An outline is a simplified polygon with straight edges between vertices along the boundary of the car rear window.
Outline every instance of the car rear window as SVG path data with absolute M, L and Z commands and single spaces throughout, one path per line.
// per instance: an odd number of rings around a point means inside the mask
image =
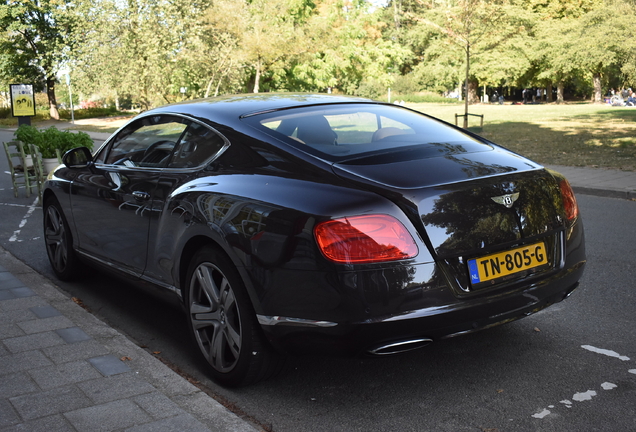
M 492 150 L 489 145 L 441 122 L 425 115 L 395 105 L 369 104 L 360 104 L 337 104 L 287 109 L 244 117 L 251 125 L 268 133 L 295 147 L 331 161 L 338 162 L 360 160 L 388 153 L 403 152 L 410 157 L 424 158 L 445 155 L 451 153 L 468 153 Z

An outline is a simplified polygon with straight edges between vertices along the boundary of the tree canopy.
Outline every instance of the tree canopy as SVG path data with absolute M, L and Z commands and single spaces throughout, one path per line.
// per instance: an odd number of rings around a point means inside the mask
M 46 88 L 49 100 L 51 118 L 59 118 L 55 96 L 56 74 L 63 63 L 69 59 L 73 48 L 73 36 L 80 18 L 82 8 L 68 0 L 3 0 L 0 4 L 0 28 L 5 29 L 0 36 L 0 78 L 4 81 L 21 81 L 32 84 L 38 89 Z
M 0 0 L 0 83 L 29 83 L 48 91 L 51 114 L 56 114 L 55 85 L 62 70 L 68 69 L 83 99 L 94 98 L 119 105 L 133 104 L 143 109 L 180 100 L 230 93 L 271 91 L 331 91 L 379 98 L 393 85 L 414 92 L 425 91 L 441 93 L 462 89 L 467 104 L 477 102 L 481 88 L 499 89 L 545 88 L 557 90 L 557 103 L 564 100 L 565 90 L 598 103 L 608 88 L 630 87 L 636 78 L 636 42 L 632 27 L 636 13 L 633 1 L 621 0 L 389 0 L 386 4 L 361 0 Z

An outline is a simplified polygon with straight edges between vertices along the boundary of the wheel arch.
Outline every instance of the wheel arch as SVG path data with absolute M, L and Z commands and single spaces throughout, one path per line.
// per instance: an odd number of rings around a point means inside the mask
M 78 234 L 76 230 L 75 223 L 71 207 L 70 198 L 68 190 L 68 183 L 58 182 L 51 182 L 47 181 L 42 193 L 42 206 L 44 210 L 46 201 L 53 199 L 58 203 L 69 226 L 71 235 L 73 249 L 78 249 Z
M 257 297 L 254 292 L 248 273 L 238 258 L 219 243 L 212 238 L 201 234 L 189 238 L 184 245 L 180 255 L 178 267 L 178 273 L 179 289 L 181 293 L 182 300 L 186 299 L 187 279 L 188 269 L 193 258 L 198 251 L 204 247 L 209 246 L 214 248 L 226 256 L 233 265 L 242 281 L 249 297 L 253 308 L 258 314 L 259 308 L 259 303 Z

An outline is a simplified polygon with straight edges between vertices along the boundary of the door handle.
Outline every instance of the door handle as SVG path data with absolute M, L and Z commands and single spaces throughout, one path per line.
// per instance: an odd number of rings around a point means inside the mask
M 133 191 L 132 194 L 135 199 L 140 200 L 147 200 L 150 198 L 150 194 L 146 193 L 148 192 L 137 191 Z

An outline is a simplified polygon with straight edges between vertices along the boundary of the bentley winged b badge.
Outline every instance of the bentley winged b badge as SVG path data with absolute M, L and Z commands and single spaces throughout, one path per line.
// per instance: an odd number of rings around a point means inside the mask
M 514 203 L 519 197 L 520 193 L 516 191 L 516 193 L 493 197 L 491 199 L 495 202 L 499 204 L 501 204 L 508 208 L 511 208 Z

